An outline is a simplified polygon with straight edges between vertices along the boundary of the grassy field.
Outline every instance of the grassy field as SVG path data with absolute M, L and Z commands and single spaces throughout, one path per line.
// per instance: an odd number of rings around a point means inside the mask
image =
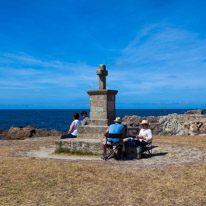
M 53 144 L 53 141 L 38 142 L 38 140 L 33 142 L 19 141 L 0 141 L 0 153 L 1 157 L 0 164 L 0 205 L 8 206 L 19 205 L 87 205 L 186 205 L 206 205 L 206 165 L 202 162 L 175 164 L 169 166 L 158 168 L 131 168 L 126 166 L 116 167 L 110 162 L 98 161 L 94 162 L 90 161 L 80 161 L 41 159 L 37 159 L 17 156 L 19 151 L 23 152 L 32 149 L 37 149 L 41 146 L 49 146 Z M 206 149 L 206 136 L 200 136 L 193 137 L 187 136 L 180 136 L 170 137 L 156 136 L 154 143 L 162 142 L 165 144 L 169 144 L 187 146 L 193 146 L 194 144 L 204 150 Z M 119 165 L 118 160 L 115 164 Z

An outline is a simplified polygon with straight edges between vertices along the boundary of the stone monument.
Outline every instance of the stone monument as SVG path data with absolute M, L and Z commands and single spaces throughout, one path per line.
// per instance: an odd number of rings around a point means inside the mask
M 89 94 L 90 100 L 90 118 L 87 125 L 79 127 L 78 128 L 78 133 L 77 138 L 94 139 L 101 139 L 103 136 L 104 131 L 105 131 L 108 126 L 108 125 L 112 124 L 115 118 L 115 95 L 119 92 L 116 90 L 107 90 L 106 87 L 106 77 L 108 74 L 108 72 L 105 65 L 99 65 L 99 67 L 96 72 L 99 77 L 99 90 L 88 90 L 87 93 Z

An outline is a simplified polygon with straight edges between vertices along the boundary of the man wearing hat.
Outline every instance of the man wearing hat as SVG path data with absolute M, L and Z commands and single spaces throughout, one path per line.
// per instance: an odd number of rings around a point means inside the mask
M 152 133 L 150 128 L 148 127 L 150 126 L 147 120 L 142 120 L 142 122 L 140 123 L 142 127 L 140 131 L 138 136 L 136 136 L 136 139 L 134 141 L 137 146 L 139 146 L 143 147 L 152 141 Z
M 110 125 L 104 133 L 104 136 L 107 136 L 109 134 L 114 134 L 112 135 L 119 134 L 123 136 L 125 136 L 125 127 L 122 125 L 121 124 L 122 121 L 120 117 L 117 117 L 114 121 L 115 123 Z M 106 140 L 110 141 L 107 143 L 114 143 L 118 142 L 122 140 L 122 138 L 109 138 Z M 102 143 L 103 149 L 105 152 L 106 147 L 105 142 L 102 138 Z

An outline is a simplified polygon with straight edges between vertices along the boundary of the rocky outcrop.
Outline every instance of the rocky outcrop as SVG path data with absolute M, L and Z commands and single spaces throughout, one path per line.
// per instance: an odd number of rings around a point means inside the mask
M 206 134 L 206 114 L 203 113 L 203 110 L 194 110 L 198 112 L 195 112 L 193 110 L 189 111 L 182 115 L 175 114 L 171 114 L 166 116 L 160 116 L 156 117 L 152 116 L 147 117 L 133 116 L 125 116 L 123 119 L 123 124 L 127 126 L 127 134 L 130 135 L 136 135 L 139 133 L 140 125 L 139 123 L 144 119 L 146 119 L 150 122 L 150 126 L 153 132 L 153 134 L 160 135 L 191 135 Z
M 187 115 L 189 114 L 196 115 L 194 114 L 199 115 L 203 115 L 205 110 L 203 109 L 200 109 L 196 110 L 190 110 L 184 113 Z
M 0 138 L 4 138 L 6 135 L 8 131 L 9 130 L 4 129 L 0 129 Z
M 55 136 L 60 136 L 64 133 L 55 130 L 39 129 L 35 127 L 28 126 L 24 128 L 16 127 L 11 127 L 6 133 L 4 130 L 4 136 L 2 135 L 5 139 L 12 139 L 10 140 L 19 139 L 23 139 L 33 137 L 38 137 Z

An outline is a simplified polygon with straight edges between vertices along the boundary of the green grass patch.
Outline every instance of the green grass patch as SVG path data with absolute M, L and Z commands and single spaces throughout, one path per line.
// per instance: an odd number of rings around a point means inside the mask
M 67 148 L 57 148 L 54 153 L 55 154 L 64 154 L 73 155 L 88 156 L 96 156 L 99 155 L 92 152 L 88 151 L 73 150 L 71 150 Z

